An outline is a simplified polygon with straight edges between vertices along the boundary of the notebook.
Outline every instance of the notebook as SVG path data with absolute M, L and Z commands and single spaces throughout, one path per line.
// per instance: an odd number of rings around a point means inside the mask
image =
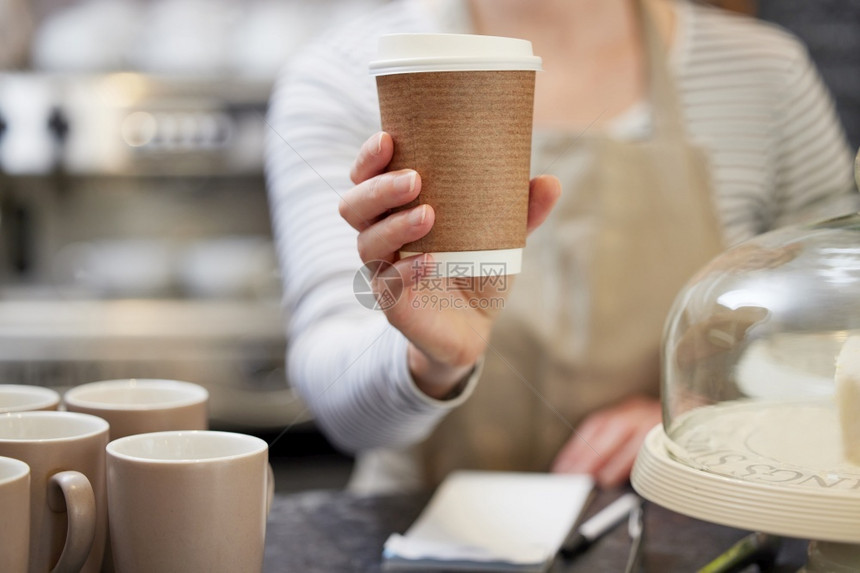
M 459 471 L 451 474 L 439 487 L 422 513 L 404 535 L 392 534 L 386 542 L 383 551 L 383 569 L 387 571 L 403 571 L 419 569 L 446 569 L 462 571 L 500 571 L 539 572 L 548 569 L 556 553 L 588 501 L 594 486 L 591 476 L 534 473 Z

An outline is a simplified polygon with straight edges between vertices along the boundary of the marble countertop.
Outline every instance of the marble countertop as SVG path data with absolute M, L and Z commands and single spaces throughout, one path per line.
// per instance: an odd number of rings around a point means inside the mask
M 276 496 L 269 517 L 264 568 L 264 573 L 348 573 L 381 571 L 381 554 L 383 543 L 392 532 L 405 532 L 429 500 L 429 494 L 363 497 L 337 491 L 313 491 L 306 493 Z M 650 503 L 645 504 L 643 572 L 686 573 L 698 570 L 749 532 L 696 520 L 670 511 Z M 626 526 L 622 524 L 601 539 L 585 553 L 570 561 L 555 560 L 550 573 L 619 572 L 624 570 L 630 547 Z M 806 541 L 791 539 L 784 542 L 777 564 L 772 573 L 794 573 L 805 563 Z M 585 515 L 592 515 L 624 491 L 599 492 L 589 505 Z

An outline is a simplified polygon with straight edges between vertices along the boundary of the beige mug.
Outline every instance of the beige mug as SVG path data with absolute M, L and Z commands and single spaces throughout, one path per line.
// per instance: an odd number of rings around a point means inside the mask
M 209 395 L 206 389 L 199 385 L 188 382 L 160 379 L 119 379 L 82 384 L 67 391 L 62 399 L 66 410 L 99 416 L 110 423 L 110 440 L 142 433 L 173 430 L 208 430 L 208 416 L 207 407 Z M 103 573 L 114 572 L 111 540 L 108 532 L 104 560 Z
M 0 415 L 0 455 L 21 460 L 30 466 L 30 493 L 29 572 L 36 573 L 51 571 L 55 573 L 96 573 L 101 569 L 106 529 L 105 448 L 108 441 L 108 423 L 101 418 L 71 412 L 20 412 Z
M 28 465 L 20 460 L 0 456 L 0 571 L 7 573 L 26 573 L 28 568 L 30 525 L 30 470 Z
M 47 387 L 19 384 L 0 384 L 0 414 L 9 412 L 57 410 L 60 400 L 60 395 L 55 391 Z
M 116 439 L 136 434 L 172 430 L 208 430 L 207 406 L 209 395 L 206 389 L 196 384 L 181 381 L 154 379 L 124 379 L 87 383 L 68 390 L 63 397 L 66 410 L 100 416 L 110 423 L 110 439 Z
M 120 573 L 224 573 L 261 571 L 262 567 L 267 515 L 273 489 L 266 442 L 256 437 L 237 433 L 209 431 L 141 433 L 112 441 L 107 447 L 107 469 L 109 516 L 115 568 Z

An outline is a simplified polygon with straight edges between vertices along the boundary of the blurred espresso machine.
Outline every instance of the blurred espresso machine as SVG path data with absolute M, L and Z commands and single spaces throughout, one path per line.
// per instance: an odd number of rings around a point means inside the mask
M 282 427 L 301 420 L 304 410 L 289 388 L 284 371 L 285 342 L 278 276 L 262 169 L 266 103 L 270 82 L 167 78 L 135 73 L 77 74 L 0 73 L 0 383 L 25 383 L 64 388 L 91 381 L 120 378 L 169 378 L 196 382 L 210 389 L 212 426 Z

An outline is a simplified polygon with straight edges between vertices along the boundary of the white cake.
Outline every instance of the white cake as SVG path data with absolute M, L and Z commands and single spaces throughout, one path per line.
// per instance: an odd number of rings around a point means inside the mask
M 847 461 L 860 465 L 860 336 L 851 336 L 845 342 L 837 358 L 835 375 L 836 391 L 836 399 L 838 407 L 842 432 L 843 450 Z

